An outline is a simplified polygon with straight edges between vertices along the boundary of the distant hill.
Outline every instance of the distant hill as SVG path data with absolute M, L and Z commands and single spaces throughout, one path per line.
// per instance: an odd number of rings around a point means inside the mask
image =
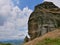
M 24 42 L 23 38 L 22 40 L 12 40 L 0 41 L 1 43 L 6 44 L 11 43 L 9 44 L 16 45 L 20 45 Z

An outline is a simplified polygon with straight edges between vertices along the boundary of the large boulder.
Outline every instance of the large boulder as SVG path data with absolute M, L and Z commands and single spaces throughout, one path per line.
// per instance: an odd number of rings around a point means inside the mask
M 44 35 L 44 34 L 54 30 L 56 28 L 60 27 L 60 8 L 59 8 L 56 6 L 51 2 L 43 2 L 43 3 L 36 6 L 35 5 L 35 9 L 30 16 L 28 22 L 28 33 L 30 37 L 31 40 L 33 40 L 33 39 L 38 37 Z

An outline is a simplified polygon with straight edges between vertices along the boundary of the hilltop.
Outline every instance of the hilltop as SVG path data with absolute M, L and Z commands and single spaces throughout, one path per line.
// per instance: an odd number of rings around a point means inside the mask
M 28 21 L 28 34 L 31 37 L 29 38 L 27 36 L 25 37 L 25 42 L 29 42 L 29 43 L 27 43 L 28 45 L 32 45 L 32 44 L 35 45 L 36 43 L 39 42 L 40 40 L 43 39 L 43 37 L 45 38 L 45 37 L 55 37 L 56 36 L 57 37 L 59 35 L 58 33 L 60 33 L 60 31 L 59 31 L 60 29 L 58 29 L 60 27 L 60 8 L 55 5 L 54 3 L 51 2 L 43 2 L 43 3 L 36 5 L 34 11 L 31 14 Z M 45 34 L 49 36 L 45 36 Z M 55 29 L 56 31 L 54 31 Z M 39 39 L 38 37 L 40 37 Z M 58 34 L 58 35 L 55 34 Z M 44 36 L 42 37 L 42 36 Z M 30 44 L 30 43 L 32 43 Z M 57 30 L 56 29 L 57 29 Z M 52 31 L 53 31 L 53 32 Z M 50 32 L 50 33 L 49 33 Z M 46 33 L 47 33 L 47 34 Z M 37 39 L 36 38 L 37 38 Z M 32 41 L 33 40 L 33 41 Z

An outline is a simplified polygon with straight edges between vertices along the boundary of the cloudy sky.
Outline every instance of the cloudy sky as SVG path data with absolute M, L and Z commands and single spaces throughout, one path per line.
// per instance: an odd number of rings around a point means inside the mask
M 49 1 L 54 2 L 55 5 L 59 6 L 60 5 L 60 1 L 58 0 L 0 0 L 0 40 L 4 40 L 9 39 L 7 40 L 14 39 L 19 39 L 24 38 L 27 34 L 28 30 L 27 27 L 28 29 L 27 22 L 28 24 L 28 19 L 30 15 L 33 11 L 34 10 L 34 6 L 41 3 L 45 1 Z

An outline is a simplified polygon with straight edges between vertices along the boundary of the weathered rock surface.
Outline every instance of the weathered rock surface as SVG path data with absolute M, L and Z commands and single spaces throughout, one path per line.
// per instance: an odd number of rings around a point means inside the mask
M 43 3 L 36 6 L 35 5 L 35 9 L 32 13 L 29 18 L 28 25 L 28 33 L 30 37 L 30 40 L 34 40 L 33 39 L 38 37 L 44 35 L 44 34 L 54 30 L 56 28 L 60 27 L 60 8 L 59 8 L 56 6 L 51 2 L 43 2 Z

